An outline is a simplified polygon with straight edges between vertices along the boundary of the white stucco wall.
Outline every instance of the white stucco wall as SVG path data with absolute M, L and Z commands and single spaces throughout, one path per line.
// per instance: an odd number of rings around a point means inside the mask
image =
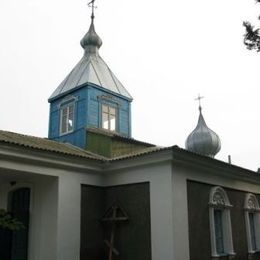
M 54 260 L 56 259 L 57 238 L 56 240 L 57 220 L 57 178 L 38 176 L 16 176 L 9 172 L 5 178 L 0 178 L 0 208 L 6 208 L 7 204 L 8 192 L 24 187 L 29 187 L 31 191 L 30 202 L 30 213 L 29 236 L 28 260 L 47 260 L 45 259 Z M 10 185 L 10 181 L 15 181 L 18 177 L 19 180 L 15 185 Z M 4 176 L 2 175 L 0 170 L 0 176 Z
M 45 156 L 39 158 L 39 162 L 34 158 L 21 158 L 12 164 L 10 160 L 4 160 L 0 158 L 0 207 L 6 207 L 7 195 L 11 188 L 10 181 L 17 181 L 17 186 L 25 184 L 31 188 L 31 206 L 29 248 L 29 260 L 80 260 L 81 185 L 86 184 L 100 186 L 107 186 L 146 182 L 150 183 L 151 234 L 152 260 L 189 260 L 188 212 L 187 207 L 187 179 L 254 193 L 260 193 L 260 186 L 245 179 L 225 176 L 226 173 L 209 168 L 211 172 L 206 171 L 207 167 L 200 167 L 174 160 L 171 150 L 158 154 L 152 154 L 127 160 L 118 161 L 108 165 L 96 166 L 94 162 L 87 162 L 81 159 L 67 160 Z M 22 153 L 22 157 L 27 156 Z
M 64 171 L 59 178 L 58 201 L 58 218 L 57 239 L 58 243 L 57 248 L 58 255 L 57 260 L 80 260 L 80 233 L 81 211 L 81 184 L 88 184 L 92 185 L 101 186 L 102 184 L 102 179 L 100 175 L 89 173 L 80 174 L 75 172 L 68 172 Z
M 135 168 L 115 170 L 107 174 L 105 185 L 109 186 L 112 185 L 119 185 L 133 183 L 146 182 L 150 182 L 150 198 L 151 220 L 151 236 L 152 260 L 173 259 L 173 234 L 172 203 L 172 183 L 171 166 L 170 162 L 148 165 L 143 165 Z
M 80 214 L 81 192 L 81 184 L 90 184 L 100 186 L 102 185 L 102 176 L 99 174 L 94 174 L 93 169 L 99 168 L 92 162 L 88 163 L 83 160 L 73 159 L 64 160 L 62 157 L 35 156 L 30 154 L 15 154 L 19 157 L 15 162 L 10 152 L 10 159 L 0 157 L 0 208 L 6 208 L 8 193 L 11 189 L 15 189 L 19 187 L 30 187 L 31 191 L 29 239 L 28 260 L 80 260 Z M 13 181 L 17 183 L 13 186 L 9 183 Z

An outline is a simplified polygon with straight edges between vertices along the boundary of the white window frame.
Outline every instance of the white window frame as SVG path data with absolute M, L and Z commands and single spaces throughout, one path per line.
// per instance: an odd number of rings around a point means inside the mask
M 255 195 L 251 193 L 247 193 L 245 199 L 244 207 L 245 213 L 245 221 L 247 238 L 248 252 L 249 254 L 253 254 L 260 251 L 260 210 L 258 201 Z M 255 231 L 255 238 L 256 248 L 255 250 L 253 249 L 251 231 L 249 215 L 250 213 L 253 214 L 254 227 Z
M 223 188 L 216 186 L 211 189 L 209 199 L 209 216 L 210 228 L 211 250 L 211 256 L 217 258 L 226 255 L 232 256 L 236 254 L 235 253 L 233 247 L 232 229 L 231 224 L 230 210 L 233 206 L 231 205 L 227 195 Z M 223 241 L 224 253 L 220 254 L 217 252 L 216 237 L 215 226 L 214 211 L 216 210 L 221 210 L 222 214 Z
M 74 131 L 75 121 L 75 103 L 74 101 L 60 106 L 60 135 L 64 135 L 70 133 Z M 69 114 L 70 116 L 69 109 L 71 107 L 73 107 L 72 118 L 72 129 L 69 129 Z M 65 121 L 66 127 L 65 131 L 63 131 L 62 127 L 63 123 L 63 119 L 64 119 L 63 115 L 63 111 L 66 110 L 66 119 L 65 117 L 66 123 Z
M 109 104 L 103 103 L 101 105 L 101 128 L 106 130 L 109 131 L 115 132 L 117 131 L 118 117 L 118 110 L 116 106 L 113 106 Z M 108 128 L 103 127 L 104 119 L 104 115 L 105 113 L 108 117 Z M 111 116 L 113 115 L 115 119 L 115 129 L 112 129 L 111 126 Z M 110 113 L 110 109 L 114 109 L 115 110 L 115 114 Z M 109 112 L 104 112 L 104 107 L 107 107 L 108 111 Z

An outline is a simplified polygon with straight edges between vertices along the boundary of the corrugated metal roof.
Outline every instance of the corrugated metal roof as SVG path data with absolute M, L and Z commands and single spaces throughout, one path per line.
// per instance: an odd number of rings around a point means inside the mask
M 171 147 L 166 147 L 154 146 L 156 147 L 151 147 L 145 148 L 141 150 L 138 150 L 135 152 L 120 156 L 113 158 L 109 161 L 117 161 L 126 159 L 130 159 L 141 156 L 145 155 L 150 154 L 161 151 L 170 150 L 173 148 Z
M 101 156 L 92 153 L 78 148 L 70 144 L 62 143 L 43 138 L 42 138 L 26 135 L 0 130 L 0 143 L 4 143 L 22 146 L 25 147 L 45 151 L 58 153 L 68 155 L 76 156 L 90 159 L 101 160 L 105 160 L 105 158 Z
M 86 150 L 81 149 L 70 144 L 66 143 L 59 142 L 43 138 L 32 136 L 6 131 L 0 130 L 0 143 L 11 144 L 34 149 L 50 152 L 58 153 L 68 155 L 76 156 L 85 158 L 98 160 L 105 161 L 118 160 L 130 158 L 139 156 L 155 152 L 166 149 L 171 149 L 168 147 L 165 148 L 156 146 L 150 147 L 145 148 L 141 150 L 139 148 L 136 152 L 132 153 L 112 159 L 107 158 L 91 152 Z M 129 140 L 129 144 L 134 141 L 125 137 L 125 141 Z M 139 141 L 133 140 L 137 142 Z
M 85 49 L 85 53 L 83 57 L 79 62 L 53 93 L 50 97 L 49 100 L 53 99 L 74 89 L 89 83 L 96 85 L 112 92 L 123 96 L 128 98 L 132 100 L 131 96 L 114 74 L 105 62 L 100 56 L 98 50 L 102 43 L 101 39 L 99 37 L 96 33 L 94 28 L 93 19 L 88 32 L 84 37 L 81 42 L 82 47 Z
M 204 160 L 209 162 L 216 163 L 228 168 L 235 170 L 243 171 L 246 175 L 251 176 L 255 176 L 260 178 L 259 173 L 242 167 L 227 163 L 216 159 L 191 152 L 181 148 L 177 146 L 163 147 L 158 146 L 145 148 L 132 153 L 110 159 L 98 155 L 90 152 L 71 145 L 50 140 L 43 138 L 36 137 L 5 131 L 0 130 L 0 144 L 3 143 L 20 146 L 22 147 L 51 152 L 79 157 L 87 159 L 91 159 L 96 160 L 102 162 L 113 162 L 117 161 L 130 159 L 155 153 L 170 150 L 178 154 L 183 153 L 192 157 Z
M 97 128 L 87 128 L 87 131 L 93 133 L 99 134 L 111 137 L 114 139 L 124 141 L 130 144 L 130 143 L 142 145 L 149 147 L 156 147 L 156 145 L 149 143 L 125 136 L 121 135 L 116 132 L 113 132 L 109 130 Z

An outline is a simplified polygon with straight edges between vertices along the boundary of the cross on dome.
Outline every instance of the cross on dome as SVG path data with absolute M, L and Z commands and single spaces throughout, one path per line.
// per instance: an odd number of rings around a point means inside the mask
M 199 109 L 200 113 L 202 108 L 201 107 L 201 99 L 205 98 L 202 96 L 201 97 L 199 93 L 198 96 L 195 100 L 199 102 Z
M 94 12 L 95 8 L 97 8 L 95 5 L 95 1 L 97 0 L 92 0 L 92 1 L 88 3 L 88 6 L 93 9 L 92 10 L 91 19 L 93 20 L 95 17 Z

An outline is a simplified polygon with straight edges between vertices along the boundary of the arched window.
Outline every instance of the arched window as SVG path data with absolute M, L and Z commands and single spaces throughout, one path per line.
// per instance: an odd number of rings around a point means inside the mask
M 226 193 L 223 188 L 217 186 L 212 188 L 210 192 L 209 205 L 209 210 L 211 241 L 211 251 L 212 257 L 218 257 L 224 255 L 234 255 L 232 233 L 230 214 L 230 209 L 233 207 L 230 203 Z
M 248 251 L 251 254 L 255 253 L 255 252 L 260 250 L 260 237 L 259 239 L 260 231 L 260 210 L 258 201 L 255 195 L 249 193 L 246 195 L 244 207 L 245 211 L 245 220 L 247 237 Z

